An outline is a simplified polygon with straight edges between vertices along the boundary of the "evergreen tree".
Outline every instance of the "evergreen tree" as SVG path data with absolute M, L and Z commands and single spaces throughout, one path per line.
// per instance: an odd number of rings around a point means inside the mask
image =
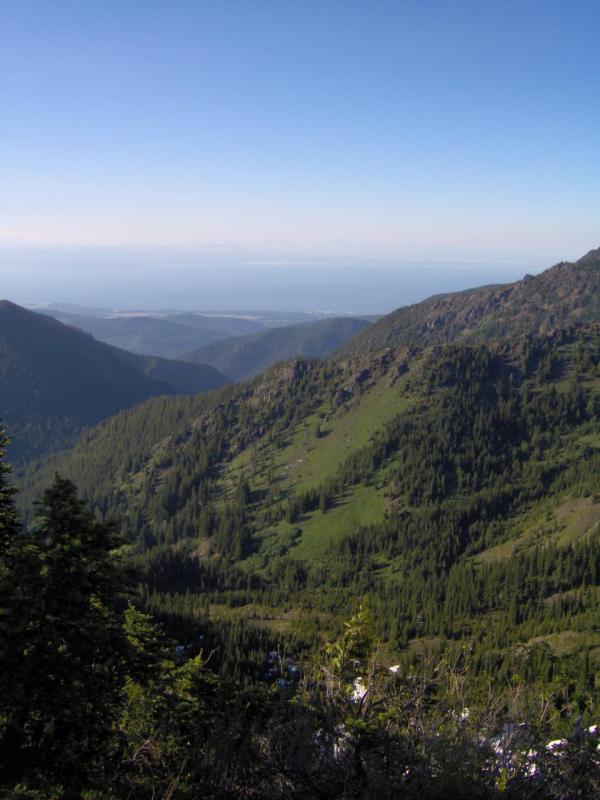
M 125 675 L 127 640 L 114 602 L 125 587 L 125 572 L 113 552 L 118 541 L 112 528 L 96 522 L 80 500 L 72 483 L 57 476 L 53 485 L 44 494 L 35 523 L 23 539 L 21 548 L 15 552 L 8 570 L 12 584 L 20 590 L 20 624 L 10 632 L 7 643 L 12 656 L 1 668 L 0 687 L 3 700 L 2 728 L 0 732 L 0 773 L 13 782 L 21 780 L 34 787 L 48 782 L 63 787 L 65 797 L 78 796 L 96 770 L 99 754 L 107 749 Z
M 16 601 L 18 597 L 19 588 L 15 583 L 13 571 L 14 557 L 18 551 L 17 540 L 20 526 L 13 501 L 14 490 L 8 479 L 10 468 L 3 461 L 9 440 L 0 427 L 0 699 L 0 740 L 8 723 L 6 704 L 13 689 L 8 675 L 14 671 L 15 661 L 14 647 L 16 628 L 20 626 L 20 617 Z
M 13 499 L 15 491 L 9 480 L 10 468 L 4 461 L 9 440 L 0 424 L 0 570 L 2 565 L 7 566 L 7 562 L 11 548 L 20 527 L 17 513 L 15 509 Z

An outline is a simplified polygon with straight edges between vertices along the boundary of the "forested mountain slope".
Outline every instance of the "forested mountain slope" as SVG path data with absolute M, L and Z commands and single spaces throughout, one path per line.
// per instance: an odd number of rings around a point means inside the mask
M 563 324 L 570 322 L 592 322 L 600 320 L 600 249 L 595 249 L 575 263 L 563 262 L 535 276 L 527 276 L 513 284 L 482 287 L 466 291 L 436 296 L 417 304 L 401 308 L 383 318 L 349 342 L 343 349 L 344 353 L 376 351 L 385 347 L 407 344 L 414 346 L 456 341 L 482 342 L 527 333 L 546 333 Z
M 72 441 L 80 429 L 153 396 L 164 394 L 193 393 L 216 388 L 229 381 L 212 367 L 132 354 L 96 341 L 90 335 L 64 325 L 46 316 L 29 311 L 5 300 L 0 305 L 0 414 L 13 439 L 11 456 L 14 461 L 25 460 L 45 451 Z
M 264 326 L 258 321 L 233 317 L 204 316 L 199 314 L 183 313 L 155 316 L 141 314 L 96 316 L 85 314 L 77 314 L 59 309 L 48 308 L 41 311 L 62 322 L 90 333 L 98 340 L 138 354 L 149 354 L 167 357 L 176 357 L 182 352 L 231 337 L 250 334 L 262 330 Z
M 525 336 L 493 345 L 443 345 L 423 350 L 402 348 L 322 362 L 299 359 L 273 369 L 251 383 L 197 398 L 160 398 L 112 418 L 86 434 L 71 452 L 50 460 L 31 472 L 24 500 L 33 497 L 55 469 L 76 480 L 102 516 L 120 515 L 130 541 L 130 557 L 142 569 L 144 603 L 173 626 L 204 617 L 255 621 L 279 636 L 311 647 L 368 593 L 389 658 L 408 666 L 422 652 L 469 644 L 473 680 L 504 680 L 516 670 L 529 682 L 543 673 L 549 682 L 575 668 L 583 650 L 593 666 L 599 654 L 600 524 L 600 327 L 571 325 L 543 336 Z
M 308 323 L 271 329 L 247 336 L 232 338 L 204 346 L 180 356 L 184 360 L 193 362 L 210 364 L 223 373 L 236 380 L 249 378 L 263 371 L 278 361 L 288 360 L 296 356 L 309 357 L 324 357 L 342 345 L 355 334 L 371 324 L 366 320 L 353 318 L 331 318 Z

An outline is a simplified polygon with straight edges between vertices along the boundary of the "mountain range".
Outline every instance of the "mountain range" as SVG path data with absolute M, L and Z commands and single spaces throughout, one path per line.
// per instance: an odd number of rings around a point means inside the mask
M 600 306 L 600 251 L 592 251 L 577 263 L 562 264 L 513 284 L 441 296 L 396 312 L 363 330 L 325 360 L 298 358 L 274 366 L 250 381 L 198 396 L 153 398 L 88 430 L 74 448 L 30 467 L 22 494 L 26 505 L 56 471 L 75 479 L 100 516 L 121 517 L 131 559 L 142 573 L 144 605 L 170 624 L 185 625 L 202 615 L 256 625 L 299 646 L 317 646 L 322 630 L 332 630 L 362 596 L 370 596 L 386 658 L 406 661 L 455 646 L 470 648 L 474 681 L 504 681 L 513 671 L 526 676 L 576 669 L 584 650 L 593 664 L 600 664 L 600 627 L 594 622 L 600 571 Z
M 250 336 L 276 328 L 280 329 L 332 319 L 331 315 L 320 313 L 245 311 L 226 313 L 213 312 L 133 311 L 120 311 L 80 306 L 64 303 L 54 303 L 30 309 L 54 318 L 65 324 L 90 333 L 98 340 L 138 354 L 156 355 L 169 358 L 180 358 L 202 347 L 235 338 Z M 326 325 L 321 328 L 323 341 L 319 341 L 319 327 L 308 346 L 317 355 L 324 355 L 339 346 L 357 330 L 352 324 L 355 317 L 346 316 L 330 327 Z M 281 346 L 277 337 L 266 336 L 264 342 L 262 368 L 278 359 L 296 355 L 292 347 Z M 304 346 L 303 339 L 299 334 L 295 339 L 299 348 Z M 244 374 L 254 373 L 258 368 L 251 366 Z M 206 352 L 219 354 L 219 347 Z M 190 360 L 200 363 L 195 355 Z M 273 353 L 270 358 L 266 355 L 270 349 Z M 249 347 L 248 354 L 252 353 L 255 348 Z M 333 332 L 337 324 L 340 332 Z M 376 318 L 364 317 L 370 322 Z M 255 357 L 259 356 L 258 348 Z M 293 344 L 294 337 L 290 335 Z
M 143 313 L 117 314 L 110 312 L 81 313 L 81 310 L 67 310 L 59 305 L 38 310 L 64 323 L 90 333 L 98 340 L 138 354 L 148 354 L 166 357 L 176 357 L 185 351 L 234 336 L 254 333 L 264 329 L 264 325 L 259 321 L 231 316 L 207 316 L 189 313 L 175 313 L 160 315 L 151 315 Z
M 8 301 L 0 303 L 0 369 L 2 373 L 0 400 L 4 423 L 9 427 L 13 439 L 12 458 L 20 464 L 45 452 L 72 443 L 83 426 L 88 426 L 150 397 L 165 394 L 193 394 L 217 388 L 231 381 L 252 375 L 275 362 L 297 354 L 326 355 L 369 323 L 351 318 L 329 319 L 263 330 L 263 323 L 239 318 L 216 318 L 215 328 L 209 330 L 205 324 L 207 318 L 192 314 L 150 316 L 100 317 L 101 309 L 56 308 L 52 310 L 57 317 L 24 309 Z M 178 360 L 121 349 L 100 341 L 83 331 L 84 327 L 101 334 L 105 339 L 122 341 L 131 348 L 145 350 L 154 344 L 159 352 L 168 352 L 207 335 L 228 336 L 234 331 L 262 328 L 258 334 L 231 338 L 208 346 L 206 355 L 213 363 L 209 364 L 198 349 Z M 212 364 L 222 363 L 231 372 L 226 374 Z M 268 324 L 279 324 L 277 319 L 269 319 Z

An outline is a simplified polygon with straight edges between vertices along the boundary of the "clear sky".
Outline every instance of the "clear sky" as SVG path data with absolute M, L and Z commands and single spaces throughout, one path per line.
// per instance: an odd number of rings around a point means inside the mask
M 0 246 L 161 247 L 237 250 L 294 264 L 303 259 L 412 259 L 518 261 L 543 264 L 577 256 L 600 243 L 600 3 L 574 0 L 410 0 L 0 0 Z

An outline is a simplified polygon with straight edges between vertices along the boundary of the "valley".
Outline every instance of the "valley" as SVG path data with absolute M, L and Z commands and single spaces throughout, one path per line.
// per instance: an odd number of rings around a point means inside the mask
M 368 594 L 378 609 L 379 631 L 391 658 L 415 656 L 421 643 L 435 642 L 435 649 L 468 640 L 488 659 L 498 629 L 505 631 L 504 656 L 534 638 L 539 612 L 528 590 L 515 607 L 482 599 L 478 581 L 492 569 L 495 581 L 509 581 L 548 549 L 568 560 L 595 551 L 600 509 L 590 498 L 599 490 L 593 466 L 598 458 L 598 328 L 583 321 L 560 328 L 539 317 L 536 304 L 525 334 L 523 317 L 513 338 L 476 345 L 458 331 L 455 344 L 404 343 L 366 351 L 363 341 L 375 328 L 370 328 L 325 362 L 296 358 L 243 385 L 202 397 L 153 400 L 94 429 L 72 450 L 30 470 L 25 498 L 33 497 L 54 470 L 73 478 L 103 517 L 119 515 L 137 563 L 143 565 L 146 602 L 155 614 L 179 607 L 178 593 L 185 590 L 189 607 L 208 608 L 213 619 L 244 618 L 312 648 L 317 625 L 334 632 L 341 616 L 349 613 L 357 599 Z M 589 268 L 590 258 L 563 270 L 561 285 L 580 304 L 582 273 L 587 286 L 600 275 Z M 558 618 L 543 641 L 576 632 L 595 606 L 578 594 L 581 612 Z M 600 637 L 592 633 L 571 639 L 571 647 L 548 648 L 548 658 L 576 655 L 584 641 L 592 660 L 600 659 Z M 578 584 L 546 578 L 541 600 L 576 589 Z M 553 276 L 552 270 L 526 282 L 520 291 L 537 292 Z M 457 601 L 451 595 L 458 574 L 468 587 L 456 611 L 448 615 Z M 204 588 L 196 595 L 193 581 L 180 583 L 176 574 L 197 574 Z M 479 309 L 477 291 L 453 298 L 461 309 L 470 300 Z M 493 329 L 497 306 L 492 304 L 483 318 L 484 331 Z M 291 607 L 303 609 L 300 616 L 288 615 Z

